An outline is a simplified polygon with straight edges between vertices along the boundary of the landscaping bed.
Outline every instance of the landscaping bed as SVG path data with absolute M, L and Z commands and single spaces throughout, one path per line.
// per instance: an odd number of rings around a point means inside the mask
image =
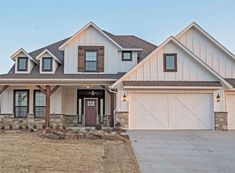
M 29 132 L 29 130 L 21 131 L 23 130 L 10 130 L 0 132 L 0 168 L 1 172 L 59 172 L 106 173 L 117 173 L 121 172 L 130 173 L 139 173 L 139 169 L 131 146 L 128 138 L 125 134 L 121 136 L 121 132 L 99 131 L 94 130 L 72 131 L 54 130 Z M 48 133 L 55 137 L 60 136 L 61 138 L 48 137 Z

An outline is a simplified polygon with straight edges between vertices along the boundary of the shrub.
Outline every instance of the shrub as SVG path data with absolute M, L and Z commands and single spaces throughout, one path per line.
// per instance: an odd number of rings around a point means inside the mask
M 10 123 L 9 128 L 11 131 L 13 128 L 13 127 Z
M 118 121 L 115 125 L 116 129 L 117 128 L 121 127 L 121 123 L 119 122 Z
M 26 129 L 30 128 L 29 127 L 28 124 L 25 124 L 24 127 Z
M 60 127 L 57 123 L 56 128 L 58 131 Z
M 23 125 L 21 123 L 18 128 L 20 129 L 18 130 L 22 130 L 23 129 Z
M 45 129 L 46 128 L 45 123 L 43 123 L 42 128 Z
M 33 124 L 33 129 L 36 129 L 37 127 L 37 125 L 35 124 Z

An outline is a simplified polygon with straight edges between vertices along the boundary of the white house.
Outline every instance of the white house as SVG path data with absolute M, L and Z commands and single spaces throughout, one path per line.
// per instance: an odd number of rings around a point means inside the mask
M 235 56 L 222 45 L 195 23 L 191 24 L 176 36 L 171 36 L 162 43 L 158 47 L 144 40 L 132 35 L 114 35 L 97 27 L 94 23 L 90 22 L 71 37 L 29 53 L 23 49 L 19 50 L 10 57 L 16 62 L 9 73 L 0 75 L 1 95 L 1 123 L 5 125 L 34 124 L 40 126 L 44 123 L 44 119 L 50 119 L 52 124 L 56 124 L 68 126 L 113 126 L 118 125 L 128 129 L 209 129 L 226 130 L 235 128 Z M 50 121 L 45 125 L 49 126 Z

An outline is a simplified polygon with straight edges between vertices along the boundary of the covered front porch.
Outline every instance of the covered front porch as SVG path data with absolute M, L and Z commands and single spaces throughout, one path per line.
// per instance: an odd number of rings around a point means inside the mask
M 21 125 L 36 126 L 39 128 L 56 126 L 63 127 L 114 127 L 115 93 L 109 90 L 109 84 L 105 83 L 99 84 L 90 83 L 72 84 L 50 84 L 52 85 L 38 83 L 39 84 L 18 84 L 0 85 L 1 92 L 0 99 L 0 125 L 4 125 L 7 128 L 11 127 L 17 128 Z M 47 117 L 49 122 L 47 125 Z

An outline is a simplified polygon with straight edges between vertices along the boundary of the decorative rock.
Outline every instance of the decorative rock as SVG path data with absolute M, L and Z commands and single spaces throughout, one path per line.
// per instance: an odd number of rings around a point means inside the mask
M 58 140 L 60 137 L 54 133 L 47 133 L 45 136 L 49 139 Z

